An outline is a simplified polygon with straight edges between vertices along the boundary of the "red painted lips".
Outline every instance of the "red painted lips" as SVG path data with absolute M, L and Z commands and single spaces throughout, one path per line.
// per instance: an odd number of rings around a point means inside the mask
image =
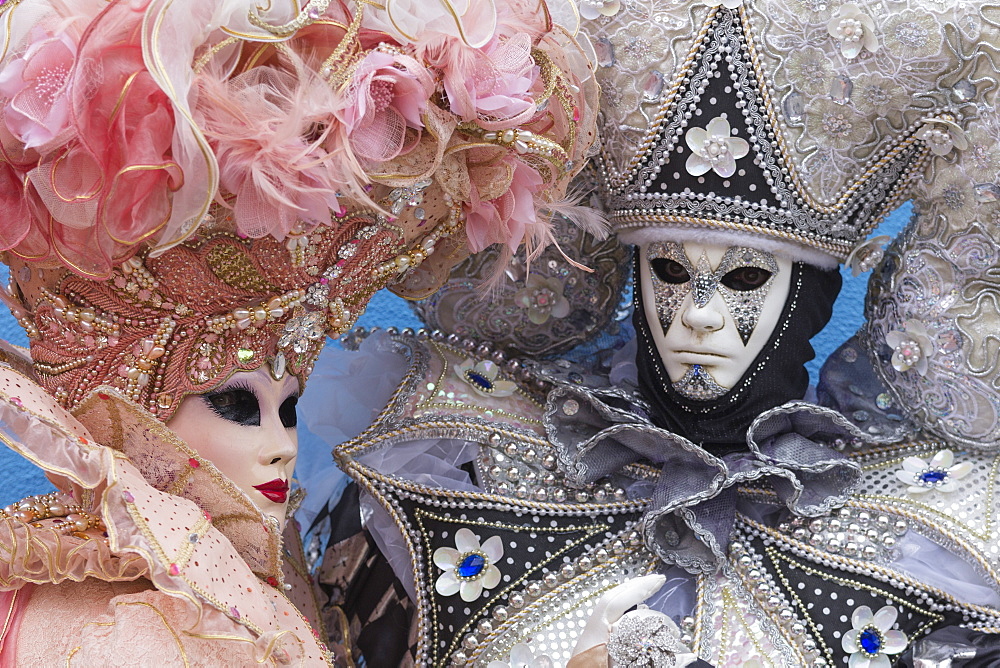
M 266 483 L 254 486 L 254 488 L 261 492 L 264 496 L 273 502 L 278 503 L 283 503 L 287 500 L 287 496 L 289 488 L 288 481 L 280 479 L 275 479 Z

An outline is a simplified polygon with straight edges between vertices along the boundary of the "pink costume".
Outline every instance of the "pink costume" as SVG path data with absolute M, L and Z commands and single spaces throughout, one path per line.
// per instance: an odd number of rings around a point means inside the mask
M 30 352 L 7 346 L 0 353 L 0 440 L 44 470 L 58 491 L 23 500 L 0 511 L 0 665 L 347 665 L 351 658 L 306 618 L 318 619 L 296 532 L 259 510 L 249 496 L 165 425 L 186 396 L 212 392 L 237 372 L 264 369 L 278 382 L 289 372 L 303 384 L 327 336 L 347 332 L 375 290 L 388 286 L 406 295 L 427 294 L 465 254 L 498 242 L 507 254 L 548 243 L 551 208 L 573 214 L 563 197 L 593 138 L 596 88 L 587 58 L 545 4 L 475 2 L 431 9 L 390 2 L 383 6 L 234 0 L 9 0 L 0 5 L 0 245 L 12 285 L 0 295 L 30 336 Z

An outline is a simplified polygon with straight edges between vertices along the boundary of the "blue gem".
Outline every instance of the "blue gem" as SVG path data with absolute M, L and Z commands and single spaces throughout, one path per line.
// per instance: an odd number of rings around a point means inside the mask
M 467 380 L 481 389 L 488 392 L 493 390 L 494 386 L 492 382 L 484 376 L 472 370 L 465 371 L 465 375 Z
M 929 470 L 920 474 L 919 478 L 922 483 L 926 485 L 932 485 L 943 482 L 947 478 L 948 474 L 946 471 L 938 470 Z
M 486 565 L 486 561 L 484 557 L 479 554 L 474 553 L 466 556 L 459 564 L 457 568 L 458 575 L 463 578 L 471 578 L 477 576 L 482 572 Z
M 882 648 L 883 644 L 883 640 L 881 635 L 878 630 L 868 627 L 861 632 L 858 637 L 859 644 L 864 652 L 873 656 L 878 654 Z

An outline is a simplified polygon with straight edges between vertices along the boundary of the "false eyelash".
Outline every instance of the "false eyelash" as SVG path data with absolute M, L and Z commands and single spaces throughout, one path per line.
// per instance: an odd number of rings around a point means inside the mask
M 247 381 L 243 380 L 235 380 L 232 385 L 228 385 L 206 393 L 204 396 L 211 396 L 235 390 L 245 390 L 259 400 L 255 392 Z
M 248 392 L 260 401 L 255 392 L 247 381 L 243 380 L 237 380 L 231 385 L 205 393 L 203 396 L 207 397 L 235 390 L 243 390 Z M 286 401 L 289 397 L 294 396 L 300 400 L 304 391 L 300 389 L 281 400 L 282 402 Z

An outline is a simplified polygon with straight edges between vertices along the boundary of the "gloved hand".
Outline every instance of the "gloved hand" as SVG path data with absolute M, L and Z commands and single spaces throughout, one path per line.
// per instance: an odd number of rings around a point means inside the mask
M 656 656 L 647 655 L 646 643 L 651 639 L 659 639 L 663 647 L 651 648 L 654 653 L 661 652 L 674 659 L 674 666 L 686 666 L 696 660 L 696 656 L 679 642 L 679 631 L 673 621 L 667 616 L 643 606 L 631 612 L 625 612 L 639 605 L 662 587 L 666 578 L 658 573 L 633 579 L 610 590 L 599 599 L 577 643 L 567 668 L 601 668 L 617 666 L 615 655 L 629 663 L 637 659 L 656 661 Z M 638 643 L 629 634 L 642 636 L 643 641 Z M 633 655 L 637 650 L 642 654 L 642 658 Z M 609 656 L 609 641 L 613 650 Z
M 573 651 L 574 656 L 597 646 L 608 642 L 612 624 L 618 621 L 627 610 L 642 603 L 662 587 L 667 578 L 659 574 L 652 574 L 630 580 L 606 592 L 598 601 Z

